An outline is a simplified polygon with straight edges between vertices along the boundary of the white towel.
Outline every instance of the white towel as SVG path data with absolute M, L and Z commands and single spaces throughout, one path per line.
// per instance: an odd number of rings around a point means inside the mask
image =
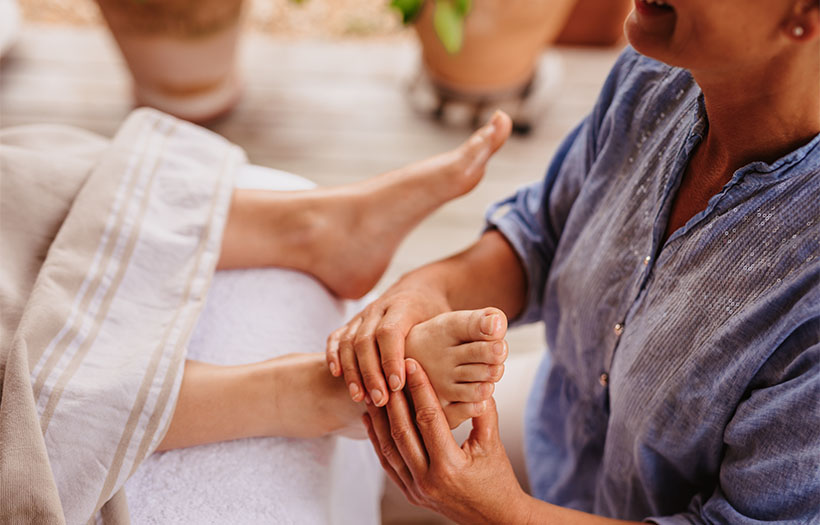
M 155 454 L 148 458 L 126 485 L 133 524 L 174 523 L 379 524 L 379 507 L 383 484 L 382 470 L 368 441 L 354 441 L 338 436 L 310 440 L 277 438 L 236 440 Z M 326 336 L 361 308 L 362 304 L 334 299 L 315 279 L 297 272 L 275 268 L 217 272 L 205 308 L 192 337 L 188 358 L 223 365 L 256 362 L 287 353 L 311 351 L 323 352 Z M 237 186 L 277 189 L 300 189 L 311 185 L 302 178 L 249 165 L 240 175 Z

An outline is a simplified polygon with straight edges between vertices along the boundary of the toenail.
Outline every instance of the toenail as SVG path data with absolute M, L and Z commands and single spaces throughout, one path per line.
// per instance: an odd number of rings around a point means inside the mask
M 484 335 L 491 335 L 494 333 L 497 319 L 498 319 L 496 315 L 490 315 L 484 317 L 481 322 L 481 330 Z
M 358 386 L 354 383 L 350 383 L 349 386 L 349 391 L 352 398 L 355 399 L 358 397 L 360 390 Z
M 499 356 L 503 355 L 504 351 L 504 344 L 502 341 L 498 341 L 493 344 L 493 352 L 498 356 Z
M 379 389 L 375 389 L 371 391 L 370 396 L 374 404 L 379 405 L 383 398 L 383 395 Z
M 401 382 L 399 377 L 395 374 L 391 374 L 388 380 L 388 382 L 392 391 L 397 391 L 399 390 L 401 386 Z

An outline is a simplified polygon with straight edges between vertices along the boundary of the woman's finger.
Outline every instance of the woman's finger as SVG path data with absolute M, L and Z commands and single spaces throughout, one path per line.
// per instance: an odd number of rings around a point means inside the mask
M 326 360 L 331 374 L 335 377 L 339 377 L 342 373 L 341 364 L 339 358 L 339 347 L 341 335 L 345 332 L 347 326 L 343 326 L 331 333 L 328 337 L 326 344 Z
M 367 411 L 376 441 L 371 438 L 377 453 L 382 461 L 382 465 L 385 470 L 394 472 L 403 484 L 408 490 L 413 489 L 415 485 L 413 476 L 396 447 L 392 435 L 392 430 L 384 409 L 374 407 L 371 403 L 367 407 Z M 394 397 L 404 397 L 399 395 Z
M 381 361 L 379 357 L 379 349 L 376 344 L 375 332 L 382 318 L 378 316 L 371 316 L 361 323 L 353 340 L 353 345 L 357 360 L 359 373 L 362 378 L 367 393 L 374 404 L 378 407 L 385 406 L 389 395 L 382 371 Z
M 407 387 L 410 392 L 415 410 L 415 418 L 418 429 L 431 462 L 448 457 L 457 456 L 464 453 L 453 437 L 447 419 L 428 377 L 418 362 L 413 359 L 406 359 Z M 397 447 L 404 457 L 403 445 L 397 441 Z M 413 465 L 409 464 L 411 471 L 413 471 Z M 391 416 L 391 426 L 394 420 Z
M 375 334 L 381 357 L 381 366 L 391 391 L 396 392 L 402 389 L 405 383 L 404 363 L 405 351 L 404 345 L 406 337 L 413 325 L 413 321 L 402 308 L 393 307 L 387 311 L 377 327 Z
M 396 448 L 415 479 L 420 481 L 426 474 L 429 466 L 428 453 L 425 449 L 425 445 L 418 433 L 416 425 L 414 415 L 404 392 L 397 392 L 392 395 L 387 405 L 387 415 L 389 420 L 390 434 Z
M 386 459 L 382 451 L 382 446 L 374 429 L 372 420 L 369 414 L 365 413 L 362 417 L 369 438 L 373 446 L 377 456 L 383 469 L 391 480 L 397 485 L 411 503 L 416 503 L 417 499 L 414 493 L 410 491 L 407 485 L 398 474 L 391 464 Z
M 358 365 L 353 345 L 353 341 L 358 328 L 362 322 L 362 317 L 357 317 L 348 324 L 345 332 L 340 337 L 340 341 L 338 350 L 341 368 L 343 373 L 345 382 L 348 386 L 350 397 L 357 402 L 364 400 L 365 392 L 363 388 L 363 384 L 359 374 Z

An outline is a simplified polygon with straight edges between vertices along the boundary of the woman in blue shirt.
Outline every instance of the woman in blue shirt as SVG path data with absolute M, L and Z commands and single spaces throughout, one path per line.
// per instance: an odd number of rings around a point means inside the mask
M 617 61 L 591 114 L 564 141 L 543 179 L 494 206 L 488 214 L 488 229 L 476 244 L 462 253 L 410 273 L 329 340 L 328 360 L 353 388 L 371 393 L 366 424 L 386 471 L 411 500 L 462 522 L 605 523 L 604 517 L 660 523 L 817 523 L 820 519 L 820 6 L 816 0 L 638 0 L 625 28 L 631 45 Z M 521 491 L 499 442 L 494 402 L 465 405 L 462 415 L 475 415 L 473 434 L 459 449 L 425 373 L 413 359 L 403 360 L 403 339 L 411 327 L 444 311 L 476 308 L 496 305 L 518 324 L 544 320 L 550 352 L 540 368 L 526 411 L 526 453 L 534 498 Z M 416 411 L 413 418 L 402 389 L 405 380 Z

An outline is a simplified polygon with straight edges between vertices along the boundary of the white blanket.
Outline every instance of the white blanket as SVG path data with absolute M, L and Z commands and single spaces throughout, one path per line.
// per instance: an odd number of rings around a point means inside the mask
M 276 438 L 239 440 L 153 454 L 125 485 L 133 524 L 163 523 L 302 524 L 379 524 L 379 506 L 383 484 L 382 471 L 368 441 L 354 441 L 335 436 L 309 440 Z M 316 280 L 297 272 L 275 269 L 258 269 L 216 273 L 204 310 L 196 327 L 189 347 L 188 358 L 218 364 L 239 364 L 253 362 L 292 352 L 323 351 L 326 335 L 361 308 L 361 304 L 334 299 Z M 309 187 L 310 183 L 296 176 L 248 165 L 240 175 L 237 186 L 290 190 Z

